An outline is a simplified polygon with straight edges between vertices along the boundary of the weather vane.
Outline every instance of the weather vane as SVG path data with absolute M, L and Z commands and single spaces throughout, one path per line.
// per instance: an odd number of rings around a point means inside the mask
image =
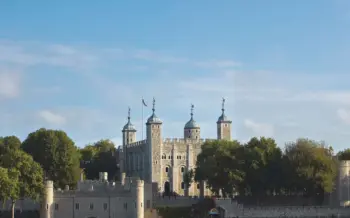
M 225 108 L 224 110 L 225 102 L 225 98 L 222 98 L 222 109 L 224 112 Z

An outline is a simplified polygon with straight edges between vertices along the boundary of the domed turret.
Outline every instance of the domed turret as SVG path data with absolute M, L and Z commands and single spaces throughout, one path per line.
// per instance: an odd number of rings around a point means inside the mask
M 124 126 L 122 131 L 123 133 L 123 144 L 125 145 L 136 141 L 136 131 L 137 131 L 135 127 L 131 122 L 130 119 L 130 114 L 131 110 L 129 107 L 128 114 L 128 121 Z
M 200 128 L 199 126 L 193 118 L 193 113 L 194 105 L 191 105 L 191 117 L 189 121 L 185 124 L 184 131 L 184 138 L 187 139 L 199 139 L 200 137 Z
M 153 112 L 152 114 L 148 119 L 146 124 L 162 124 L 162 121 L 156 116 L 155 111 L 155 100 L 153 97 L 153 106 L 152 110 Z
M 220 117 L 218 118 L 217 125 L 217 138 L 220 139 L 231 140 L 231 125 L 232 121 L 229 120 L 225 114 L 225 107 L 224 109 L 225 104 L 225 100 L 223 97 L 222 102 L 222 113 Z

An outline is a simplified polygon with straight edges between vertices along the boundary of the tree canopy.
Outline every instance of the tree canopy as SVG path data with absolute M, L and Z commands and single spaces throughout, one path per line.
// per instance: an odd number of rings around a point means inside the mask
M 220 190 L 224 196 L 235 194 L 249 195 L 258 199 L 262 196 L 280 194 L 302 194 L 306 196 L 321 196 L 332 191 L 336 174 L 336 162 L 332 156 L 331 148 L 325 147 L 323 143 L 319 143 L 308 139 L 299 139 L 292 143 L 287 144 L 283 151 L 279 148 L 273 139 L 264 137 L 258 138 L 253 137 L 250 141 L 245 144 L 241 144 L 236 141 L 218 141 L 218 140 L 206 142 L 202 145 L 202 150 L 197 159 L 195 174 L 195 181 L 205 181 L 211 190 L 218 194 Z
M 18 144 L 18 140 L 12 137 L 6 143 L 2 145 L 1 149 L 0 158 L 0 198 L 2 201 L 11 200 L 12 204 L 12 217 L 14 217 L 14 209 L 16 201 L 20 198 L 30 198 L 34 200 L 39 200 L 40 196 L 42 196 L 44 189 L 43 170 L 39 164 L 35 162 L 31 156 L 19 148 Z
M 90 144 L 79 150 L 81 155 L 82 165 L 84 169 L 85 174 L 88 179 L 99 179 L 99 172 L 107 172 L 109 180 L 115 179 L 118 175 L 119 170 L 117 166 L 116 159 L 116 150 L 115 146 L 113 142 L 109 140 L 100 140 L 100 141 Z
M 51 130 L 42 128 L 38 130 L 29 134 L 28 136 L 22 144 L 22 147 L 24 151 L 33 156 L 33 159 L 40 164 L 43 168 L 45 172 L 45 176 L 49 179 L 54 181 L 54 186 L 62 188 L 66 185 L 75 186 L 80 176 L 80 154 L 72 139 L 69 138 L 66 133 L 60 130 Z

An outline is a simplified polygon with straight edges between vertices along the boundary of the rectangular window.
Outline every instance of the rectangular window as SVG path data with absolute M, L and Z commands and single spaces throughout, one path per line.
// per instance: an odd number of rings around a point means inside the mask
M 93 210 L 94 206 L 93 203 L 90 203 L 90 210 Z
M 103 207 L 106 212 L 108 206 L 107 203 L 104 203 Z
M 55 204 L 55 210 L 58 210 L 59 206 L 58 204 Z
M 76 203 L 75 205 L 75 209 L 78 210 L 79 210 L 79 203 Z

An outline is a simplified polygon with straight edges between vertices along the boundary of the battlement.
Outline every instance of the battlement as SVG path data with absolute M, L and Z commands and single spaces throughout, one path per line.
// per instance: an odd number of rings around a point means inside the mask
M 164 140 L 163 138 L 163 143 L 203 143 L 207 141 L 213 141 L 216 139 L 208 139 L 210 138 L 202 139 L 192 139 L 176 138 L 165 138 Z
M 49 180 L 48 179 L 45 183 L 46 187 L 49 188 L 53 188 L 53 181 Z
M 147 140 L 142 140 L 140 141 L 139 141 L 132 143 L 126 145 L 127 148 L 136 147 L 144 145 L 147 143 Z

